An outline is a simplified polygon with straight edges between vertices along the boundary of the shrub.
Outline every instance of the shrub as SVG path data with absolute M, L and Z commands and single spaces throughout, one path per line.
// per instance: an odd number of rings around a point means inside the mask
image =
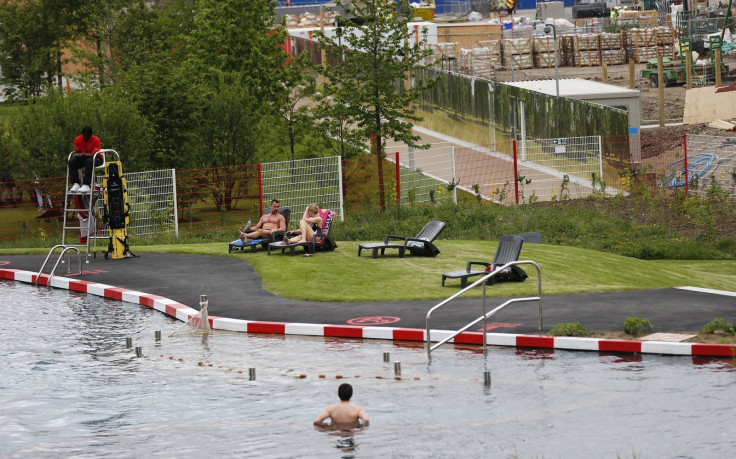
M 623 329 L 625 333 L 635 336 L 639 335 L 642 331 L 651 332 L 653 329 L 652 323 L 647 319 L 642 318 L 638 317 L 628 317 L 624 322 Z
M 579 323 L 559 323 L 550 330 L 548 334 L 551 336 L 565 336 L 586 337 L 591 335 L 591 333 Z
M 722 318 L 718 317 L 712 321 L 704 326 L 700 333 L 707 334 L 711 334 L 719 329 L 731 335 L 736 335 L 736 325 L 728 322 Z

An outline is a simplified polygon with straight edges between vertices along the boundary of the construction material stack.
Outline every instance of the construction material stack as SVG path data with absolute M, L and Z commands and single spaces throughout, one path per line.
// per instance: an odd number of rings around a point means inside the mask
M 491 48 L 483 47 L 478 47 L 470 49 L 461 49 L 462 58 L 459 60 L 460 71 L 464 74 L 475 76 L 486 79 L 494 79 L 495 75 L 494 69 L 498 64 L 493 63 L 494 55 Z M 500 52 L 500 46 L 498 48 Z
M 670 59 L 674 58 L 675 44 L 675 36 L 674 29 L 665 27 L 658 27 L 653 29 L 656 33 L 656 41 L 659 55 L 670 58 Z
M 638 64 L 645 63 L 650 59 L 657 58 L 658 49 L 657 44 L 658 34 L 655 28 L 634 28 L 625 32 L 624 36 L 624 40 L 626 48 L 627 60 L 633 60 Z
M 537 37 L 533 38 L 533 45 L 534 67 L 537 68 L 547 68 L 555 66 L 555 47 L 554 38 L 551 36 L 544 36 L 542 37 Z
M 604 62 L 609 65 L 615 65 L 626 63 L 623 40 L 623 35 L 620 33 L 602 33 L 600 36 L 601 62 Z
M 425 45 L 429 48 L 433 50 L 433 55 L 432 59 L 436 62 L 440 64 L 441 68 L 448 70 L 457 70 L 457 43 L 451 42 L 447 42 L 443 43 L 432 43 Z
M 573 40 L 573 44 L 574 50 L 573 59 L 576 66 L 597 66 L 601 65 L 600 46 L 600 34 L 582 34 L 574 37 Z
M 504 67 L 518 69 L 528 69 L 533 67 L 532 50 L 532 40 L 529 38 L 518 38 L 516 39 L 504 39 L 501 41 L 503 61 Z

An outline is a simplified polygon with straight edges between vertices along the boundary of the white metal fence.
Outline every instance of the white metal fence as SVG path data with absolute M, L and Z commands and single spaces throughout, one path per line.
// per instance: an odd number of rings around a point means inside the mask
M 526 200 L 532 196 L 541 201 L 564 198 L 578 198 L 587 196 L 597 190 L 603 190 L 605 187 L 602 181 L 603 169 L 601 140 L 600 136 L 526 140 L 518 143 L 517 149 L 518 163 L 518 174 Z M 606 189 L 607 194 L 614 194 L 618 190 Z
M 341 156 L 328 157 L 266 163 L 261 163 L 261 181 L 263 201 L 265 206 L 273 199 L 278 199 L 282 207 L 290 208 L 292 216 L 288 229 L 296 229 L 305 208 L 312 203 L 316 203 L 322 208 L 328 208 L 338 213 L 341 222 L 343 215 Z
M 484 147 L 459 147 L 449 146 L 427 150 L 402 151 L 399 155 L 402 203 L 430 201 L 445 197 L 449 188 L 453 200 L 457 203 L 456 188 L 479 195 L 483 199 L 509 204 L 515 203 L 515 180 L 519 180 L 519 202 L 539 201 L 585 197 L 597 191 L 612 195 L 620 191 L 607 186 L 603 180 L 603 164 L 601 138 L 597 136 L 587 137 L 525 140 L 517 143 L 517 162 L 514 170 L 514 154 L 490 150 Z M 388 155 L 389 160 L 395 161 L 395 155 Z
M 123 177 L 126 181 L 128 196 L 128 203 L 130 207 L 128 230 L 131 235 L 142 236 L 149 236 L 162 233 L 173 233 L 178 236 L 178 225 L 176 187 L 176 177 L 174 168 L 163 170 L 128 173 L 123 173 Z M 109 237 L 108 227 L 103 223 L 101 227 L 100 236 Z M 97 208 L 100 215 L 104 215 L 103 199 L 98 199 Z M 97 184 L 101 186 L 104 176 L 97 176 Z
M 454 146 L 448 146 L 427 150 L 417 150 L 410 148 L 404 153 L 399 154 L 401 198 L 402 204 L 417 202 L 429 202 L 445 198 L 448 194 L 447 185 L 455 182 L 455 169 Z M 455 189 L 449 192 L 453 202 L 457 202 Z M 395 162 L 396 155 L 387 155 L 388 161 Z

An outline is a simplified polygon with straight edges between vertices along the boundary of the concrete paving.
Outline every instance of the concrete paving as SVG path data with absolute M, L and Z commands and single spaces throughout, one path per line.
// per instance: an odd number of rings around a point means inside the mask
M 338 302 L 298 301 L 282 298 L 263 289 L 261 280 L 244 255 L 242 260 L 228 257 L 175 254 L 143 254 L 136 259 L 106 260 L 100 255 L 83 267 L 84 273 L 67 277 L 90 281 L 166 297 L 199 310 L 199 295 L 208 295 L 210 315 L 244 320 L 341 325 L 385 326 L 424 329 L 427 311 L 440 301 Z M 736 296 L 672 288 L 654 290 L 543 296 L 543 329 L 541 333 L 537 329 L 538 303 L 522 303 L 499 313 L 490 320 L 493 333 L 544 334 L 556 324 L 562 322 L 579 322 L 592 331 L 621 331 L 626 317 L 640 317 L 648 319 L 655 325 L 655 331 L 672 333 L 697 331 L 716 317 L 722 317 L 731 322 L 736 322 Z M 432 329 L 458 329 L 481 315 L 482 304 L 480 299 L 463 299 L 432 317 Z M 39 272 L 45 255 L 0 256 L 0 268 Z M 488 310 L 505 302 L 505 298 L 491 298 L 488 302 Z M 56 274 L 63 275 L 66 269 L 58 268 Z M 458 290 L 448 287 L 448 296 Z M 265 252 L 251 255 L 265 256 Z M 481 331 L 479 326 L 470 331 Z M 225 242 L 223 252 L 228 250 Z

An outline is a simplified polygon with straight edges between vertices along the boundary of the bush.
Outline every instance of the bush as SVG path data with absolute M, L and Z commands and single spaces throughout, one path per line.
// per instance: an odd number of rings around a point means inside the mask
M 736 335 L 736 325 L 728 322 L 722 318 L 718 317 L 712 321 L 704 326 L 700 333 L 705 334 L 713 334 L 717 330 L 721 330 L 731 335 Z
M 548 334 L 551 336 L 567 336 L 582 337 L 586 337 L 591 335 L 591 333 L 579 323 L 559 323 L 550 330 Z
M 644 319 L 639 317 L 628 317 L 624 322 L 623 329 L 625 333 L 635 336 L 639 335 L 642 331 L 651 332 L 653 329 L 652 323 L 648 319 Z

